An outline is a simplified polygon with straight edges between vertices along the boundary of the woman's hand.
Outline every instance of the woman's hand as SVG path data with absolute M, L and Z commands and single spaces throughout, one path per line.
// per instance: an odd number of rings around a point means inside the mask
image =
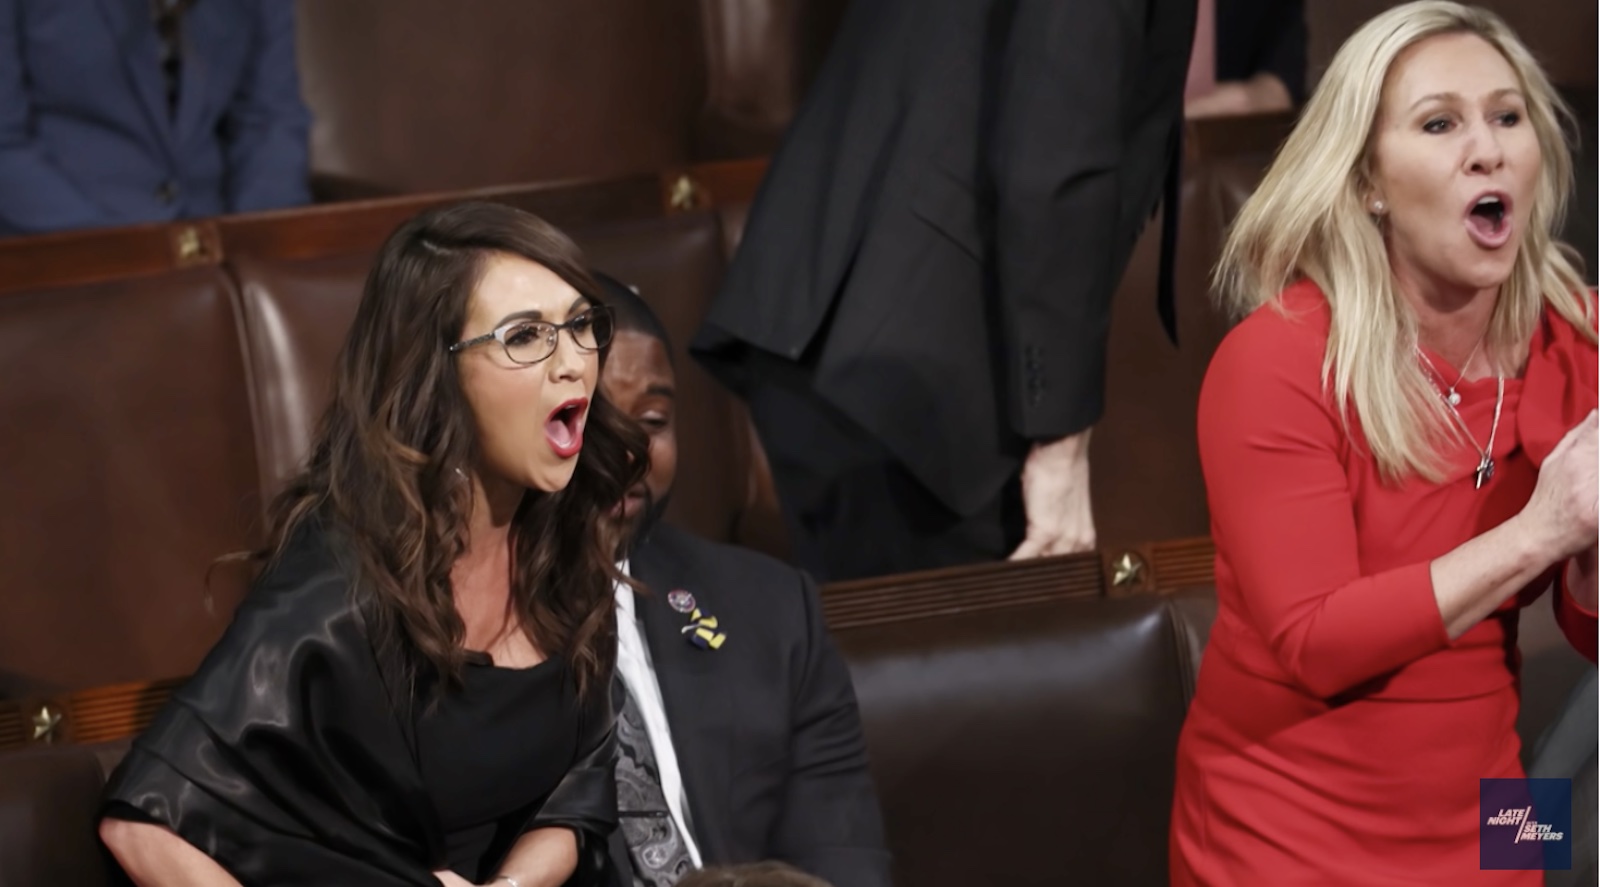
M 1519 516 L 1529 522 L 1541 543 L 1548 546 L 1549 562 L 1553 563 L 1579 554 L 1594 546 L 1600 530 L 1597 526 L 1597 510 L 1600 506 L 1600 472 L 1597 468 L 1597 441 L 1600 437 L 1600 415 L 1592 411 L 1580 423 L 1569 431 L 1541 466 L 1535 490 Z
M 1474 627 L 1506 600 L 1552 567 L 1597 545 L 1597 508 L 1600 504 L 1600 473 L 1596 466 L 1600 416 L 1592 412 L 1567 433 L 1541 466 L 1534 493 L 1518 515 L 1479 535 L 1430 563 L 1435 596 L 1449 637 L 1455 639 Z M 1569 584 L 1574 600 L 1582 605 L 1593 589 Z M 1569 583 L 1575 568 L 1567 562 Z
M 579 842 L 575 831 L 565 826 L 550 826 L 536 829 L 523 835 L 512 848 L 500 870 L 501 875 L 514 875 L 521 887 L 558 887 L 568 881 L 577 869 Z
M 476 887 L 471 882 L 451 871 L 447 870 L 433 872 L 443 887 Z

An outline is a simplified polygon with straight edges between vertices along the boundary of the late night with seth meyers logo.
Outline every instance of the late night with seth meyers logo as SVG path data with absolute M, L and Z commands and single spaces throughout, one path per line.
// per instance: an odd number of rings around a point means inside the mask
M 1565 833 L 1553 831 L 1551 825 L 1538 823 L 1532 819 L 1533 807 L 1524 808 L 1504 808 L 1496 815 L 1488 818 L 1486 824 L 1492 826 L 1518 826 L 1514 843 L 1520 843 L 1524 841 L 1562 841 Z

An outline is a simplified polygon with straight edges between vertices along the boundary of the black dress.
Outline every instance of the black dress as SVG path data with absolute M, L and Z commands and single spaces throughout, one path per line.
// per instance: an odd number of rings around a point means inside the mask
M 496 668 L 487 655 L 470 653 L 461 689 L 447 696 L 418 720 L 417 733 L 421 777 L 444 830 L 449 868 L 476 884 L 487 880 L 519 837 L 531 815 L 566 775 L 566 764 L 576 756 L 580 712 L 574 680 L 564 660 L 553 658 L 529 669 Z
M 280 559 L 262 576 L 198 671 L 138 738 L 107 784 L 105 815 L 161 823 L 215 859 L 244 885 L 438 886 L 432 871 L 452 867 L 469 878 L 493 870 L 516 837 L 534 828 L 563 825 L 579 837 L 579 865 L 570 885 L 597 884 L 616 819 L 612 719 L 607 680 L 579 701 L 568 665 L 555 658 L 531 670 L 501 670 L 480 662 L 467 668 L 465 693 L 445 699 L 430 711 L 397 663 L 373 652 L 362 608 L 353 603 L 351 569 L 328 533 L 314 523 L 301 530 Z

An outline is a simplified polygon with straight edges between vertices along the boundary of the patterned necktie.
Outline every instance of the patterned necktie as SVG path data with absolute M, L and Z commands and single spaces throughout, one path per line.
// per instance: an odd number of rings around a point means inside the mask
M 637 703 L 619 677 L 613 692 L 622 694 L 625 701 L 616 723 L 618 754 L 616 773 L 620 827 L 627 844 L 632 863 L 634 887 L 670 887 L 694 867 L 667 805 L 650 739 Z

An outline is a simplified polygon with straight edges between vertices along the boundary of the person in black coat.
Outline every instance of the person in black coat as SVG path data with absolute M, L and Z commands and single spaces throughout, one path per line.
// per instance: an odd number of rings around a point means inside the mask
M 747 400 L 768 456 L 801 564 L 828 581 L 1002 557 L 1061 553 L 1093 547 L 1094 533 L 1088 493 L 1087 433 L 1101 415 L 1110 301 L 1138 236 L 1173 181 L 1196 0 L 858 0 L 849 7 L 826 63 L 767 174 L 727 278 L 692 347 L 706 367 Z
M 676 468 L 675 373 L 665 332 L 646 304 L 617 282 L 596 274 L 619 327 L 600 385 L 607 399 L 640 423 L 650 437 L 650 471 L 619 509 L 630 544 L 627 571 L 645 589 L 618 588 L 619 695 L 631 705 L 619 717 L 619 740 L 630 722 L 646 723 L 654 760 L 639 762 L 626 740 L 618 767 L 620 827 L 612 836 L 612 887 L 672 883 L 690 868 L 776 860 L 825 879 L 836 887 L 890 887 L 890 864 L 850 674 L 823 621 L 818 589 L 803 572 L 757 552 L 707 541 L 659 521 L 672 492 Z M 676 854 L 683 863 L 670 874 L 652 878 L 637 857 L 647 841 L 656 860 Z M 698 638 L 693 626 L 714 619 L 715 629 Z M 658 784 L 640 786 L 646 771 Z

